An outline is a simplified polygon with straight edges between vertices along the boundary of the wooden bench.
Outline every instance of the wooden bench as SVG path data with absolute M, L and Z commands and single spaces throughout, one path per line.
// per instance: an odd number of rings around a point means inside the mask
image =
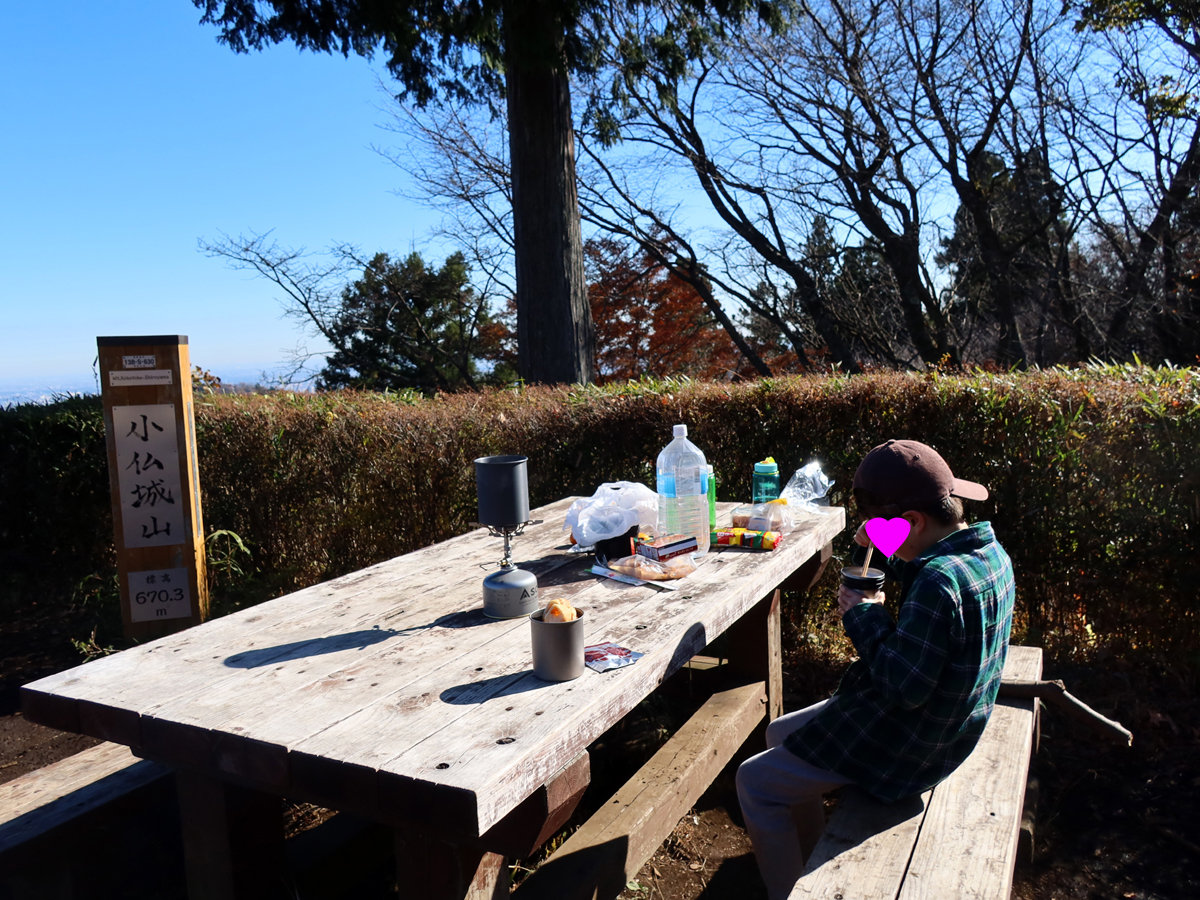
M 97 860 L 120 867 L 123 839 L 114 835 L 124 820 L 144 819 L 147 810 L 174 804 L 174 788 L 169 767 L 135 757 L 125 745 L 103 743 L 0 785 L 0 896 L 48 898 L 64 898 L 87 895 L 89 880 L 99 875 Z M 155 848 L 135 853 L 149 870 L 162 861 L 160 868 L 170 868 L 173 861 L 160 859 L 165 842 L 159 824 L 143 820 L 142 829 L 154 832 Z M 169 811 L 165 817 L 168 828 L 173 821 Z
M 1036 700 L 1001 700 L 977 748 L 959 770 L 929 793 L 892 805 L 881 804 L 854 787 L 844 788 L 837 808 L 790 900 L 821 898 L 832 900 L 1008 898 L 1036 723 Z M 747 682 L 717 691 L 646 765 L 516 890 L 517 900 L 611 900 L 625 887 L 697 800 L 735 750 L 753 732 L 766 713 L 768 691 L 765 682 Z M 1041 649 L 1012 647 L 1004 672 L 1005 680 L 1038 680 L 1041 672 Z
M 959 769 L 928 793 L 891 805 L 881 804 L 853 786 L 844 789 L 824 834 L 789 900 L 883 900 L 973 898 L 1003 900 L 1009 897 L 1016 858 L 1030 758 L 1034 747 L 1037 724 L 1037 700 L 1000 699 L 977 747 Z M 1042 672 L 1042 650 L 1013 646 L 1004 669 L 1004 681 L 1037 681 Z

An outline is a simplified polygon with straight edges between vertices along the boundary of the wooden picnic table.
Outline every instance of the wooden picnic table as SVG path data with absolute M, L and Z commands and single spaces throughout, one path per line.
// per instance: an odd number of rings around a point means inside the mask
M 829 557 L 830 540 L 845 526 L 845 511 L 834 507 L 812 515 L 773 552 L 715 547 L 676 592 L 626 585 L 585 573 L 593 557 L 571 552 L 562 525 L 571 497 L 533 511 L 534 524 L 513 541 L 517 564 L 537 574 L 542 602 L 560 596 L 586 611 L 588 645 L 608 640 L 645 654 L 635 665 L 562 683 L 543 682 L 532 674 L 529 624 L 523 619 L 491 620 L 481 613 L 482 565 L 499 559 L 502 542 L 481 529 L 37 681 L 22 688 L 24 714 L 35 722 L 127 745 L 138 755 L 176 767 L 191 898 L 266 896 L 282 859 L 280 796 L 357 814 L 396 828 L 402 878 L 427 882 L 414 896 L 489 896 L 506 855 L 517 855 L 545 840 L 573 809 L 589 780 L 586 747 L 715 638 L 730 630 L 730 665 L 765 681 L 769 719 L 781 711 L 778 588 L 788 582 L 807 588 Z M 727 522 L 732 504 L 719 504 L 718 522 Z

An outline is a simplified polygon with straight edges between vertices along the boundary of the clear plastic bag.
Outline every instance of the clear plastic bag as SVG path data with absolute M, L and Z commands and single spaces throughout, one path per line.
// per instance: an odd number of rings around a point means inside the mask
M 611 482 L 600 485 L 592 497 L 577 499 L 567 511 L 563 531 L 569 531 L 580 548 L 591 548 L 596 542 L 624 535 L 634 524 L 646 532 L 654 529 L 658 512 L 657 494 L 644 484 L 629 482 Z
M 652 560 L 639 554 L 608 562 L 608 569 L 646 581 L 662 581 L 682 578 L 696 570 L 696 566 L 690 555 L 676 556 L 664 562 Z
M 796 471 L 785 486 L 780 496 L 788 501 L 788 506 L 792 508 L 793 513 L 803 511 L 816 511 L 818 507 L 829 507 L 827 495 L 834 482 L 822 472 L 819 462 L 812 461 Z
M 625 534 L 631 526 L 638 524 L 638 517 L 635 511 L 613 506 L 589 506 L 580 511 L 577 523 L 571 534 L 579 545 L 592 546 L 598 542 Z

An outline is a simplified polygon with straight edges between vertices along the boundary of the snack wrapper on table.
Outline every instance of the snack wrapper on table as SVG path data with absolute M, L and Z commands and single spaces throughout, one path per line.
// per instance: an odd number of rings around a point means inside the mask
M 789 507 L 786 499 L 781 498 L 751 506 L 741 506 L 734 509 L 731 514 L 732 527 L 753 531 L 766 532 L 789 533 L 798 527 L 797 512 Z
M 726 546 L 741 547 L 758 550 L 775 550 L 783 540 L 783 534 L 773 531 L 760 531 L 734 527 L 734 528 L 713 530 L 710 534 L 710 545 L 715 546 Z
M 610 669 L 631 665 L 645 654 L 624 648 L 610 642 L 584 647 L 585 665 L 600 673 Z
M 696 566 L 691 557 L 686 555 L 674 557 L 665 561 L 657 561 L 638 554 L 607 562 L 609 569 L 645 581 L 662 581 L 682 578 L 696 570 Z

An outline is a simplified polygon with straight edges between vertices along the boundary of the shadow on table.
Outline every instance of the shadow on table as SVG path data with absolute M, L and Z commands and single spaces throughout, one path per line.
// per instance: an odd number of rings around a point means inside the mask
M 532 669 L 454 685 L 444 690 L 438 697 L 442 702 L 457 705 L 474 705 L 493 699 L 540 689 L 559 683 L 542 680 L 533 674 Z M 668 674 L 677 670 L 706 645 L 706 633 L 703 624 L 693 623 L 677 643 L 668 666 Z M 637 651 L 636 638 L 622 640 L 622 644 Z M 620 677 L 623 667 L 607 673 L 601 673 L 601 677 Z M 583 677 L 589 677 L 586 669 Z
M 433 628 L 440 628 L 457 629 L 474 627 L 496 622 L 498 620 L 485 615 L 481 607 L 474 608 L 444 615 L 426 625 L 413 626 L 400 630 L 399 634 L 405 635 Z
M 238 668 L 250 668 L 351 649 L 364 650 L 368 647 L 394 637 L 403 637 L 434 628 L 460 629 L 479 626 L 498 621 L 484 615 L 481 609 L 470 609 L 444 615 L 432 622 L 400 629 L 385 629 L 378 627 L 260 648 L 234 654 L 224 659 L 224 666 Z
M 353 648 L 361 650 L 401 634 L 395 630 L 376 628 L 368 629 L 250 650 L 234 654 L 224 659 L 224 666 L 236 668 L 251 668 L 308 657 L 333 653 Z
M 481 703 L 493 698 L 500 698 L 546 687 L 556 683 L 538 679 L 530 670 L 454 685 L 444 690 L 438 698 L 444 702 L 457 705 L 471 705 Z
M 692 623 L 680 638 L 672 652 L 672 656 L 665 674 L 670 675 L 679 669 L 694 656 L 702 651 L 709 642 L 705 627 L 701 622 Z

